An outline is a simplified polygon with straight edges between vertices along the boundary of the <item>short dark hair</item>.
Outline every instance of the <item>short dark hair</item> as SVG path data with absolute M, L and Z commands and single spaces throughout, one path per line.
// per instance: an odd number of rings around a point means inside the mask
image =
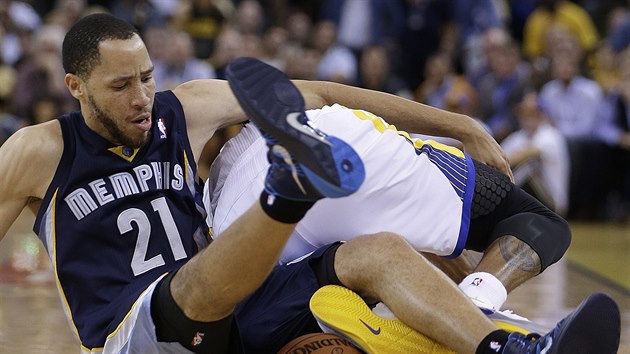
M 139 34 L 138 30 L 132 25 L 125 21 L 108 14 L 101 13 L 86 16 L 75 23 L 66 34 L 62 46 L 62 55 L 63 67 L 66 73 L 71 73 L 83 78 L 87 78 L 96 65 L 100 63 L 100 57 L 99 46 L 102 41 L 107 40 L 124 40 L 132 38 L 134 35 Z

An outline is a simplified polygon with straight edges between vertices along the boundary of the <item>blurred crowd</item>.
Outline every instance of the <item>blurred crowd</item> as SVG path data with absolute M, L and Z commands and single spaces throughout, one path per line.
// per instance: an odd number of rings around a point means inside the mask
M 222 78 L 225 67 L 234 57 L 249 56 L 260 58 L 284 71 L 292 79 L 327 80 L 382 91 L 476 118 L 500 142 L 509 156 L 517 183 L 562 215 L 579 220 L 630 221 L 630 9 L 628 0 L 295 0 L 20 0 L 0 0 L 0 144 L 20 127 L 46 121 L 79 106 L 64 87 L 61 48 L 64 34 L 79 17 L 96 12 L 109 12 L 134 24 L 143 36 L 155 66 L 154 75 L 158 90 L 170 89 L 184 81 L 199 78 Z M 239 129 L 234 127 L 221 132 L 215 141 L 217 146 Z M 205 153 L 209 162 L 217 148 L 210 145 Z

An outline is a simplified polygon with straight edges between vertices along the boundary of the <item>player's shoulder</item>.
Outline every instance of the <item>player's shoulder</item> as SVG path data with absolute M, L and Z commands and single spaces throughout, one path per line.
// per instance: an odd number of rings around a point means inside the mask
M 226 80 L 212 79 L 200 79 L 198 80 L 193 80 L 182 83 L 172 90 L 173 93 L 180 101 L 184 105 L 192 103 L 197 100 L 210 101 L 216 100 L 218 102 L 232 95 Z
M 24 127 L 13 134 L 0 148 L 0 171 L 3 171 L 3 180 L 5 187 L 10 186 L 11 192 L 41 199 L 44 195 L 49 183 L 52 179 L 63 152 L 63 142 L 61 129 L 59 121 L 55 120 L 36 125 Z
M 61 128 L 59 121 L 55 119 L 44 123 L 25 127 L 17 131 L 7 140 L 3 146 L 4 154 L 13 154 L 30 158 L 36 160 L 46 161 L 56 157 L 59 158 L 63 150 L 63 140 Z

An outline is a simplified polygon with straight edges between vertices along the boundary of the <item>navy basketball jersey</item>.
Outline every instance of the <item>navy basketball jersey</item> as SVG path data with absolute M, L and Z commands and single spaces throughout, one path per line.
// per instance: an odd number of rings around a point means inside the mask
M 192 257 L 206 242 L 205 213 L 195 179 L 196 167 L 187 134 L 182 105 L 171 91 L 156 93 L 153 107 L 151 136 L 146 145 L 139 149 L 113 145 L 88 128 L 79 111 L 59 117 L 63 134 L 64 150 L 59 165 L 38 213 L 34 229 L 46 247 L 51 259 L 61 297 L 85 351 L 102 348 L 108 335 L 114 332 L 133 306 L 136 299 L 146 287 L 164 273 L 175 269 Z

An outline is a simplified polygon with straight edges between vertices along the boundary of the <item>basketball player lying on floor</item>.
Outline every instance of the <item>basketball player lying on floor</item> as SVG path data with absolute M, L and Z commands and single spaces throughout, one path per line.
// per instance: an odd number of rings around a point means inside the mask
M 124 353 L 129 352 L 149 353 L 199 351 L 234 352 L 229 345 L 233 307 L 262 283 L 274 265 L 292 226 L 273 222 L 256 202 L 242 222 L 232 228 L 234 238 L 214 242 L 211 246 L 201 250 L 206 244 L 205 214 L 197 184 L 196 164 L 202 150 L 217 129 L 243 121 L 247 118 L 224 80 L 195 80 L 184 83 L 173 90 L 156 93 L 152 61 L 138 32 L 132 25 L 107 14 L 97 14 L 81 18 L 65 35 L 62 52 L 66 87 L 80 103 L 80 111 L 66 114 L 49 122 L 27 127 L 15 133 L 0 148 L 0 240 L 26 207 L 37 215 L 34 227 L 52 260 L 62 302 L 84 352 Z M 483 158 L 509 172 L 507 161 L 496 143 L 468 117 L 439 110 L 390 95 L 332 83 L 300 81 L 299 85 L 307 97 L 309 108 L 332 103 L 331 96 L 343 104 L 358 105 L 386 114 L 384 106 L 395 107 L 407 121 L 408 127 L 425 127 L 435 133 L 453 133 L 460 137 Z M 324 164 L 318 171 L 322 177 L 335 165 L 327 154 L 309 155 L 315 149 L 298 146 L 302 164 Z M 337 196 L 352 189 L 342 184 L 306 197 L 311 202 L 323 196 Z
M 369 353 L 451 352 L 428 338 L 444 344 L 458 353 L 574 353 L 577 347 L 585 353 L 616 353 L 620 335 L 619 309 L 611 298 L 603 294 L 591 295 L 575 312 L 559 323 L 555 329 L 543 336 L 508 332 L 499 328 L 484 315 L 452 281 L 430 263 L 405 240 L 396 234 L 380 232 L 326 245 L 297 261 L 277 266 L 261 287 L 236 308 L 235 315 L 245 351 L 255 353 L 273 353 L 293 339 L 319 330 L 314 314 L 323 326 L 347 337 Z M 263 132 L 275 132 L 280 128 L 296 140 L 278 147 L 278 134 L 263 134 L 262 148 L 268 146 L 267 155 L 273 166 L 291 145 L 317 135 L 304 111 L 304 102 L 299 92 L 282 73 L 256 60 L 245 58 L 231 63 L 226 72 L 231 87 L 245 111 Z M 405 325 L 396 320 L 388 322 L 380 321 L 358 297 L 341 287 L 324 287 L 331 284 L 344 286 L 355 291 L 367 301 L 383 301 Z M 368 178 L 377 178 L 369 168 L 375 168 L 365 146 L 358 146 L 358 153 L 365 157 L 366 180 L 356 194 L 373 185 Z M 288 222 L 298 221 L 306 211 L 294 201 L 281 211 Z M 265 173 L 245 160 L 249 169 L 242 170 L 243 175 L 227 177 L 226 186 L 230 179 L 239 177 L 249 182 L 250 174 Z M 267 173 L 260 187 L 275 195 L 278 186 Z M 307 179 L 296 185 L 304 192 L 312 190 Z M 365 121 L 366 125 L 356 133 L 370 135 L 367 126 L 373 126 L 373 121 Z M 304 220 L 327 200 L 322 200 L 307 211 Z M 346 223 L 358 223 L 351 213 L 346 213 Z M 322 293 L 313 298 L 312 314 L 309 305 L 312 295 L 321 287 Z M 286 175 L 300 175 L 300 169 L 286 169 Z M 342 170 L 351 171 L 354 167 L 341 161 Z M 247 152 L 258 146 L 238 145 Z M 233 236 L 224 235 L 217 240 L 221 241 Z M 291 154 L 298 160 L 299 151 Z M 369 145 L 374 149 L 387 146 Z M 344 128 L 358 128 L 347 124 Z M 241 161 L 236 160 L 235 171 Z M 338 108 L 340 112 L 353 112 Z M 407 145 L 397 145 L 401 150 Z M 338 200 L 350 199 L 352 195 Z M 260 122 L 275 122 L 266 125 Z
M 155 93 L 151 60 L 136 28 L 110 15 L 98 14 L 82 18 L 66 34 L 63 47 L 64 80 L 71 94 L 80 101 L 81 111 L 69 113 L 55 120 L 21 129 L 0 147 L 0 239 L 26 206 L 37 214 L 35 228 L 51 257 L 63 304 L 84 352 L 123 353 L 184 353 L 193 352 L 238 353 L 240 342 L 232 314 L 234 307 L 259 286 L 271 270 L 294 226 L 285 219 L 286 204 L 300 205 L 303 212 L 323 196 L 337 197 L 354 192 L 359 184 L 363 164 L 341 140 L 312 136 L 300 144 L 289 138 L 290 146 L 274 148 L 275 161 L 262 202 L 254 202 L 249 211 L 217 240 L 204 249 L 203 210 L 195 182 L 197 157 L 216 129 L 245 119 L 226 82 L 204 79 L 186 83 L 171 91 Z M 344 104 L 382 109 L 383 101 L 394 102 L 406 116 L 433 127 L 435 132 L 473 128 L 467 117 L 453 115 L 379 93 L 324 83 L 301 82 L 299 86 L 308 92 L 310 106 L 326 103 L 326 97 L 334 93 Z M 473 135 L 481 140 L 480 150 L 500 166 L 504 161 L 492 141 L 478 131 Z M 452 123 L 448 129 L 433 124 L 426 114 L 433 113 Z M 283 125 L 280 129 L 308 131 L 309 127 L 298 124 L 291 128 Z M 297 166 L 287 153 L 297 153 L 301 164 Z M 300 171 L 298 180 L 285 171 L 293 168 Z M 285 132 L 276 138 L 281 146 L 287 142 Z M 305 195 L 298 186 L 312 186 Z M 291 207 L 293 222 L 300 219 Z M 570 324 L 565 332 L 576 333 Z
M 347 141 L 360 155 L 366 167 L 366 183 L 354 194 L 346 198 L 326 200 L 312 208 L 298 224 L 282 253 L 281 262 L 288 262 L 326 244 L 360 235 L 388 231 L 401 235 L 417 250 L 429 254 L 431 260 L 445 269 L 453 268 L 443 258 L 457 258 L 464 249 L 483 252 L 482 260 L 471 269 L 459 269 L 459 287 L 479 306 L 488 312 L 498 311 L 505 301 L 508 292 L 540 273 L 563 256 L 570 243 L 571 234 L 567 222 L 510 181 L 508 176 L 475 160 L 460 150 L 431 141 L 411 139 L 407 133 L 398 131 L 382 119 L 365 110 L 351 109 L 336 104 L 305 112 L 314 125 Z M 220 238 L 223 232 L 257 197 L 257 191 L 264 186 L 264 172 L 268 168 L 265 141 L 254 127 L 248 125 L 234 138 L 227 143 L 213 164 L 204 195 L 211 219 L 214 236 Z M 275 73 L 272 67 L 259 63 L 255 69 Z M 467 264 L 458 260 L 456 266 Z

